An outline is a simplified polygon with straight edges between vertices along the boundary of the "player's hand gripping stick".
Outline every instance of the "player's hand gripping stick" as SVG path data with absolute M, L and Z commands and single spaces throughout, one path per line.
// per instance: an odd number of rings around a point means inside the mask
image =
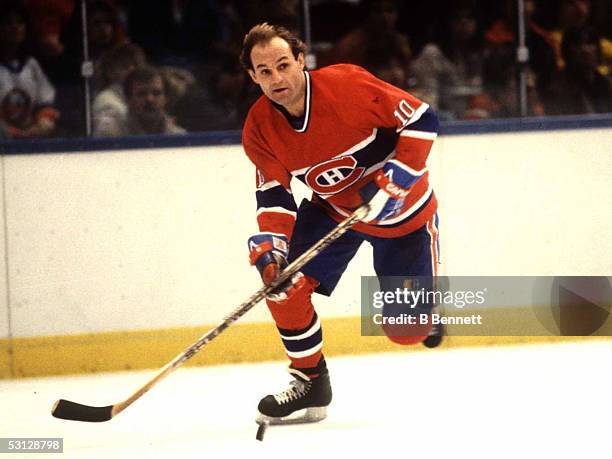
M 288 241 L 286 236 L 280 234 L 268 233 L 259 233 L 249 238 L 248 243 L 250 254 L 250 263 L 256 266 L 260 274 L 265 285 L 270 285 L 278 278 L 282 270 L 286 268 L 288 264 L 287 260 L 288 252 Z M 278 288 L 266 296 L 269 299 L 276 302 L 284 302 L 302 287 L 305 282 L 305 279 L 302 273 L 298 272 L 292 276 Z
M 374 180 L 363 187 L 360 191 L 362 199 L 370 204 L 370 210 L 364 219 L 365 222 L 380 222 L 391 219 L 399 215 L 403 209 L 405 200 L 410 192 L 410 188 L 418 179 L 422 173 L 418 173 L 412 170 L 398 160 L 390 160 L 379 170 L 374 175 Z

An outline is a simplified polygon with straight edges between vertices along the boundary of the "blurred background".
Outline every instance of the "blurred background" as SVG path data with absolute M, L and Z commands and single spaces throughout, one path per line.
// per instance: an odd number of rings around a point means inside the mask
M 260 93 L 237 62 L 242 39 L 251 26 L 264 21 L 282 25 L 299 33 L 309 47 L 308 65 L 312 69 L 340 62 L 359 64 L 381 78 L 414 94 L 434 107 L 444 122 L 566 115 L 588 115 L 612 113 L 611 67 L 612 59 L 612 0 L 395 0 L 57 0 L 0 0 L 0 140 L 49 138 L 108 137 L 240 130 L 248 109 Z

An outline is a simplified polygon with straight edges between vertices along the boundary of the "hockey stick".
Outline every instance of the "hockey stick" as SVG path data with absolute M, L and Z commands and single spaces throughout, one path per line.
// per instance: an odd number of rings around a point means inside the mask
M 365 204 L 360 207 L 350 216 L 339 224 L 325 236 L 285 268 L 276 281 L 269 285 L 262 287 L 227 316 L 215 327 L 204 334 L 194 343 L 162 368 L 159 373 L 124 401 L 109 406 L 97 407 L 85 405 L 62 399 L 55 402 L 52 411 L 52 415 L 57 418 L 68 420 L 88 422 L 103 422 L 111 419 L 124 410 L 141 397 L 160 381 L 192 357 L 205 346 L 245 314 L 267 295 L 297 272 L 307 263 L 333 242 L 366 216 L 370 205 Z

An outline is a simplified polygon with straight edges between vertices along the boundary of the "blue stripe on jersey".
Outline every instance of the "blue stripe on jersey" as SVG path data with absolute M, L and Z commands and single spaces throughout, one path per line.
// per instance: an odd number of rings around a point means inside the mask
M 312 335 L 306 338 L 297 340 L 293 340 L 285 339 L 281 336 L 285 349 L 290 352 L 301 352 L 306 351 L 316 346 L 322 342 L 322 328 L 318 327 L 320 328 Z
M 394 129 L 379 128 L 374 139 L 368 145 L 352 154 L 351 156 L 357 160 L 357 166 L 367 169 L 377 164 L 382 162 L 389 157 L 395 148 L 399 137 L 399 133 L 396 133 Z M 302 174 L 295 177 L 304 183 L 305 183 L 304 176 L 306 175 Z
M 357 161 L 359 166 L 368 168 L 385 160 L 394 150 L 397 144 L 399 134 L 395 132 L 395 129 L 389 129 L 379 128 L 377 132 L 376 137 L 373 141 L 364 148 L 356 152 L 352 155 Z
M 262 191 L 256 191 L 257 208 L 281 207 L 293 212 L 297 212 L 297 207 L 294 199 L 290 193 L 281 185 Z
M 428 132 L 437 133 L 439 129 L 439 121 L 437 116 L 433 109 L 430 107 L 420 116 L 419 120 L 409 125 L 405 130 L 412 130 Z

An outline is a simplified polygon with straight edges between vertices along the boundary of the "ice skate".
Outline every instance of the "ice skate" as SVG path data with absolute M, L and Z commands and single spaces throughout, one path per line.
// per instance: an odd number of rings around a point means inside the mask
M 268 395 L 261 400 L 258 406 L 259 413 L 256 422 L 260 424 L 264 422 L 274 425 L 318 422 L 325 418 L 327 414 L 326 408 L 331 403 L 332 393 L 328 371 L 323 360 L 319 364 L 321 368 L 318 377 L 312 378 L 297 369 L 289 368 L 289 372 L 295 379 L 290 382 L 290 387 L 285 391 L 272 395 Z

